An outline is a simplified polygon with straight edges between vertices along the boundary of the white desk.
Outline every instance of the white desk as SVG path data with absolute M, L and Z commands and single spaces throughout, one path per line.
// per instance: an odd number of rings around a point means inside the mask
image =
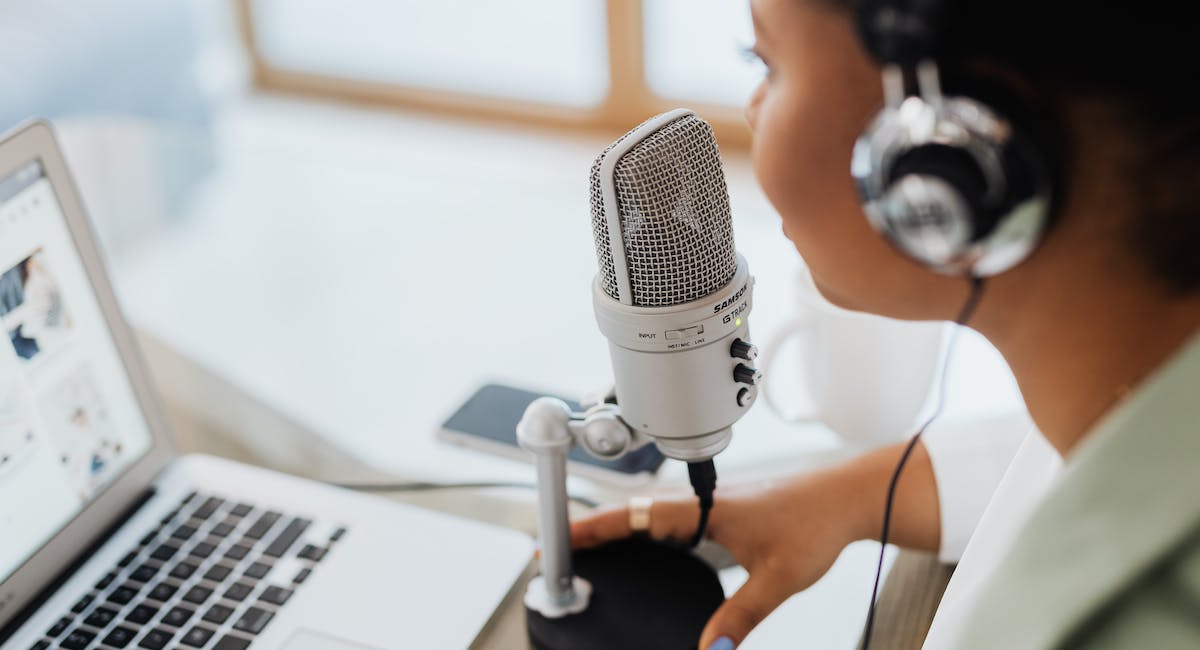
M 439 443 L 433 435 L 438 425 L 482 380 L 494 379 L 576 395 L 607 383 L 610 375 L 606 344 L 593 323 L 589 287 L 595 271 L 586 190 L 590 161 L 611 139 L 607 136 L 563 136 L 273 99 L 254 99 L 222 116 L 217 129 L 218 171 L 189 213 L 114 262 L 117 288 L 131 321 L 207 372 L 365 463 L 405 478 L 437 480 L 530 480 L 531 467 Z M 727 158 L 737 243 L 758 280 L 751 326 L 760 342 L 789 316 L 798 258 L 758 189 L 745 156 Z M 847 455 L 833 434 L 818 426 L 787 426 L 760 406 L 739 423 L 732 446 L 717 459 L 723 479 L 800 471 Z M 869 548 L 851 549 L 818 590 L 790 601 L 778 639 L 805 639 L 821 647 L 849 647 L 857 637 L 873 562 Z M 968 344 L 950 376 L 976 390 L 952 392 L 949 415 L 1009 409 L 1013 391 L 985 347 Z M 169 400 L 203 411 L 223 409 L 210 391 L 191 385 L 165 385 Z M 665 484 L 683 482 L 683 465 L 670 462 L 662 473 Z M 573 479 L 572 488 L 615 497 L 619 491 Z M 811 628 L 819 622 L 830 632 L 824 644 Z

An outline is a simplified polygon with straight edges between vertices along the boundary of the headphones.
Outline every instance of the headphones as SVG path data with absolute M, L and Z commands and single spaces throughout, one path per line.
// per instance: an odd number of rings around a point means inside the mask
M 872 227 L 906 255 L 931 269 L 944 274 L 982 278 L 1004 272 L 1029 257 L 1051 223 L 1057 195 L 1056 150 L 1034 120 L 1019 120 L 1025 103 L 998 85 L 966 95 L 943 95 L 941 72 L 935 58 L 945 7 L 939 0 L 859 0 L 857 14 L 858 34 L 866 50 L 883 66 L 882 78 L 886 104 L 854 145 L 851 168 L 865 213 Z

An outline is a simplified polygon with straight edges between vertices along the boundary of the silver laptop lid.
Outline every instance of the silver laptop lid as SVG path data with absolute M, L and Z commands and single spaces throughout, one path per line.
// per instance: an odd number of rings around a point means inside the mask
M 0 500 L 0 630 L 137 501 L 172 454 L 129 328 L 122 319 L 75 189 L 48 125 L 34 122 L 0 139 Z

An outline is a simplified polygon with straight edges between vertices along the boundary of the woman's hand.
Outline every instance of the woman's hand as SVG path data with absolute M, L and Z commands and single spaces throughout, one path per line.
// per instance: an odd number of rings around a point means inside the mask
M 878 538 L 889 484 L 906 442 L 871 451 L 834 468 L 769 484 L 743 485 L 717 489 L 707 537 L 727 548 L 750 575 L 746 583 L 715 612 L 701 635 L 700 650 L 705 650 L 721 636 L 739 644 L 756 625 L 793 594 L 810 586 L 828 570 L 844 547 L 853 540 Z M 905 547 L 933 551 L 939 549 L 941 528 L 937 488 L 930 459 L 923 445 L 916 444 L 897 486 L 889 541 Z M 649 534 L 656 539 L 690 540 L 698 526 L 699 506 L 696 497 L 656 500 L 651 507 Z M 572 523 L 572 544 L 579 549 L 630 536 L 629 513 L 624 507 L 609 510 Z
M 855 494 L 847 493 L 835 474 L 817 474 L 770 485 L 757 484 L 718 489 L 710 517 L 708 537 L 726 548 L 749 573 L 747 582 L 714 613 L 701 636 L 700 649 L 706 649 L 721 636 L 739 643 L 761 621 L 791 595 L 810 586 L 830 568 L 844 546 L 858 537 L 859 519 L 854 513 Z M 656 539 L 689 540 L 695 533 L 699 515 L 698 500 L 694 497 L 655 501 L 651 508 L 649 534 Z M 629 536 L 629 512 L 623 507 L 602 512 L 571 524 L 572 544 L 577 548 L 586 548 Z

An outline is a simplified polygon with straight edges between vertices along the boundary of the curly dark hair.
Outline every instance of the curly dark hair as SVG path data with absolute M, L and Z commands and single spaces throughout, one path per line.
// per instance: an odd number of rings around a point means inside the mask
M 924 5 L 939 5 L 939 38 L 935 58 L 959 75 L 980 63 L 999 67 L 1019 77 L 1052 123 L 1064 124 L 1070 102 L 1099 101 L 1113 108 L 1129 127 L 1124 135 L 1140 143 L 1140 153 L 1125 172 L 1143 202 L 1137 218 L 1131 221 L 1129 236 L 1143 262 L 1171 289 L 1185 295 L 1200 290 L 1200 216 L 1191 192 L 1200 188 L 1200 96 L 1192 86 L 1200 29 L 1190 17 L 1191 4 L 1158 0 L 1143 0 L 1137 3 L 1012 0 L 948 0 L 938 4 L 925 0 Z M 1063 166 L 1070 166 L 1075 145 L 1063 128 L 1058 131 Z M 864 1 L 879 5 L 881 0 L 827 0 L 834 6 L 856 12 Z

